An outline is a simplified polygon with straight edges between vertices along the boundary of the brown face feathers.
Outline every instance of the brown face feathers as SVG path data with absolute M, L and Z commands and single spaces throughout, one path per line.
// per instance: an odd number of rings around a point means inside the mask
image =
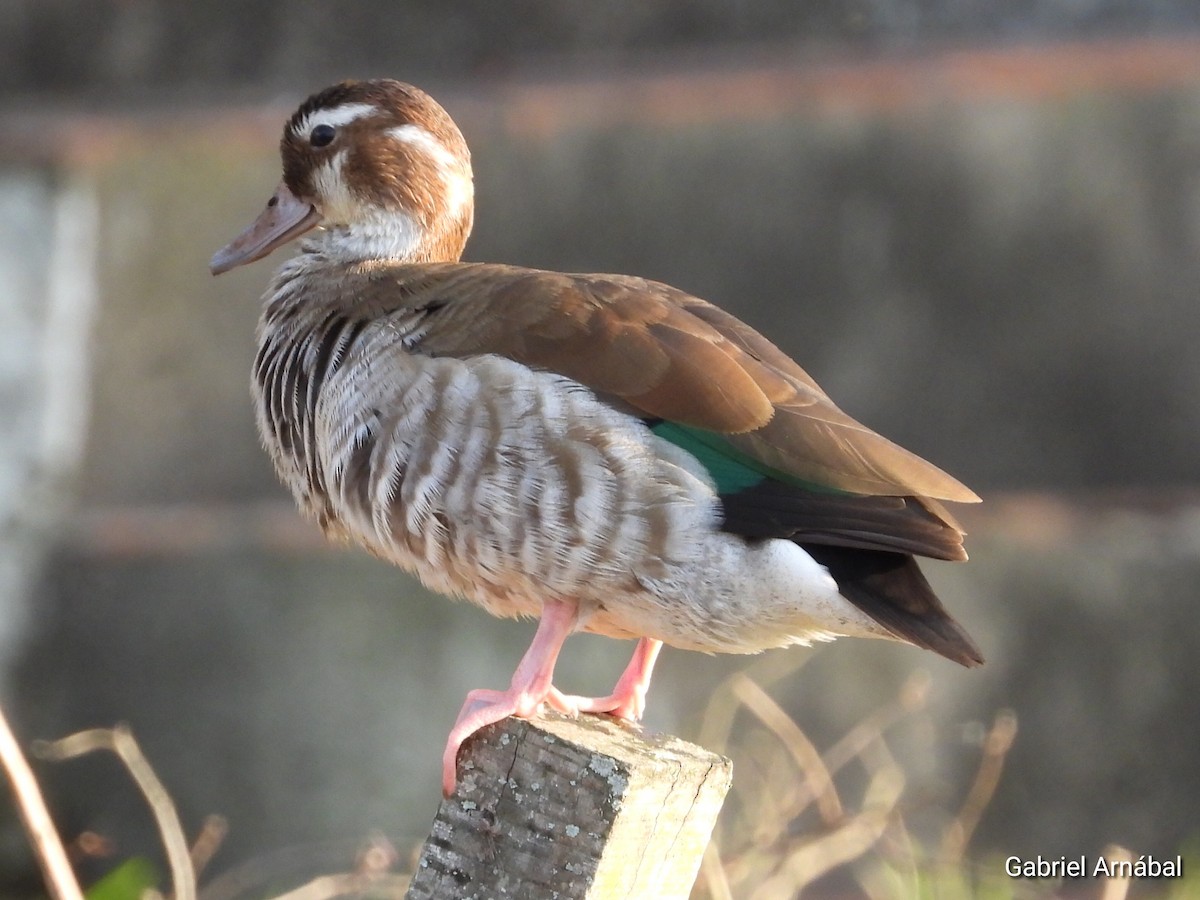
M 446 111 L 423 91 L 397 81 L 378 80 L 362 82 L 347 81 L 324 90 L 307 99 L 288 121 L 280 145 L 285 185 L 298 197 L 317 206 L 332 224 L 347 224 L 349 205 L 361 206 L 363 215 L 373 210 L 407 213 L 429 234 L 430 248 L 422 255 L 430 260 L 457 260 L 469 234 L 473 219 L 470 154 L 464 138 Z M 333 138 L 321 145 L 315 140 L 317 127 L 332 128 Z

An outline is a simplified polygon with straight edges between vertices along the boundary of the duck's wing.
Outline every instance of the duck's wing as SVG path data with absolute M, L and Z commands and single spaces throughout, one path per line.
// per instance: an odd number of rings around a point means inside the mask
M 497 354 L 568 377 L 647 420 L 659 435 L 694 453 L 714 476 L 734 530 L 747 534 L 802 536 L 805 540 L 962 559 L 961 530 L 938 501 L 977 502 L 978 496 L 951 476 L 843 413 L 800 366 L 748 325 L 711 304 L 663 284 L 625 276 L 557 273 L 489 264 L 400 265 L 375 263 L 359 269 L 344 290 L 353 295 L 360 311 L 374 318 L 403 314 L 413 345 L 422 353 L 447 356 Z

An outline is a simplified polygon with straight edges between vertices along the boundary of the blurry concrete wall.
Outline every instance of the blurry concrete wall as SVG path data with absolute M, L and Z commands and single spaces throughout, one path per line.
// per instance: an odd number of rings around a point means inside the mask
M 200 4 L 161 0 L 0 0 L 0 89 L 33 96 L 52 94 L 111 102 L 114 96 L 163 98 L 173 102 L 185 92 L 200 100 L 231 91 L 293 90 L 296 84 L 389 74 L 414 81 L 500 78 L 534 64 L 564 71 L 595 63 L 643 66 L 661 62 L 664 55 L 725 56 L 740 45 L 754 51 L 765 41 L 788 53 L 821 53 L 920 47 L 928 43 L 1170 34 L 1200 26 L 1200 8 L 1188 0 L 1047 0 L 1021 3 L 990 3 L 961 0 L 761 0 L 734 3 L 717 0 L 523 0 L 498 4 L 489 0 L 359 0 L 345 5 L 312 0 L 206 0 Z
M 982 848 L 1027 855 L 1094 852 L 1110 840 L 1166 854 L 1194 832 L 1200 779 L 1181 747 L 1194 746 L 1197 633 L 1189 619 L 1200 556 L 1198 498 L 1177 488 L 1197 483 L 1200 372 L 1194 351 L 1200 236 L 1200 44 L 1178 41 L 950 53 L 805 65 L 784 61 L 571 80 L 462 81 L 439 94 L 474 146 L 479 210 L 469 257 L 564 269 L 625 271 L 665 280 L 719 303 L 771 334 L 854 415 L 959 475 L 993 502 L 969 516 L 973 562 L 928 567 L 945 599 L 983 644 L 991 664 L 970 674 L 906 648 L 849 642 L 820 650 L 780 697 L 822 747 L 876 706 L 918 666 L 934 675 L 928 739 L 907 751 L 913 796 L 954 805 L 978 753 L 970 738 L 999 706 L 1012 706 L 1024 724 L 1003 786 L 981 834 Z M 256 214 L 277 180 L 276 129 L 312 83 L 306 76 L 278 106 L 151 116 L 13 117 L 0 145 L 15 179 L 35 161 L 35 208 L 18 219 L 36 250 L 62 185 L 84 185 L 96 208 L 95 313 L 79 300 L 91 338 L 84 452 L 74 469 L 73 510 L 51 542 L 35 596 L 37 622 L 7 691 L 21 732 L 42 737 L 121 719 L 131 722 L 192 825 L 211 810 L 231 817 L 225 864 L 286 845 L 356 837 L 377 826 L 402 842 L 422 836 L 436 803 L 438 751 L 466 689 L 505 682 L 531 631 L 428 596 L 402 575 L 359 554 L 329 550 L 292 513 L 256 444 L 246 392 L 258 295 L 277 259 L 210 280 L 207 257 Z M 92 827 L 137 848 L 151 843 L 132 793 L 104 759 L 43 770 L 67 832 Z M 649 725 L 688 734 L 719 679 L 745 662 L 668 653 L 651 696 Z M 630 647 L 580 638 L 567 648 L 563 684 L 595 691 L 618 672 Z M 0 872 L 21 867 L 17 840 L 0 842 Z M 1020 499 L 1031 488 L 1091 502 Z M 1134 500 L 1110 492 L 1151 486 Z M 32 250 L 18 264 L 47 267 Z
M 0 313 L 0 563 L 0 671 L 8 670 L 28 624 L 26 599 L 56 525 L 74 503 L 73 476 L 80 466 L 87 423 L 92 315 L 97 299 L 95 280 L 96 201 L 88 179 L 53 172 L 41 165 L 9 165 L 0 170 L 0 267 L 5 287 Z

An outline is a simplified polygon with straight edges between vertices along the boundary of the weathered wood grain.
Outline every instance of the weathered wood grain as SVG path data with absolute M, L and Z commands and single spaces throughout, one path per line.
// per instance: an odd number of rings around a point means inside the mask
M 422 851 L 408 896 L 409 900 L 518 897 L 524 900 L 597 900 L 601 898 L 687 898 L 732 776 L 730 761 L 671 736 L 646 735 L 602 716 L 565 717 L 548 714 L 533 721 L 510 719 L 484 729 L 466 744 L 460 757 L 458 789 L 442 803 Z

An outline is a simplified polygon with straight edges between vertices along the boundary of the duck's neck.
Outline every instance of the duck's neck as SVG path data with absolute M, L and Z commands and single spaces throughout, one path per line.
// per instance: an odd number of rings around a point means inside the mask
M 372 259 L 388 259 L 404 262 L 425 261 L 425 246 L 428 236 L 425 230 L 414 218 L 403 212 L 357 220 L 353 225 L 327 225 L 302 242 L 301 247 L 305 253 L 323 257 L 332 262 L 355 262 Z
M 333 263 L 350 263 L 368 260 L 387 260 L 400 263 L 455 262 L 460 258 L 470 224 L 450 223 L 445 227 L 431 226 L 407 212 L 381 212 L 377 215 L 358 218 L 352 225 L 337 224 L 327 225 L 301 243 L 303 252 Z

